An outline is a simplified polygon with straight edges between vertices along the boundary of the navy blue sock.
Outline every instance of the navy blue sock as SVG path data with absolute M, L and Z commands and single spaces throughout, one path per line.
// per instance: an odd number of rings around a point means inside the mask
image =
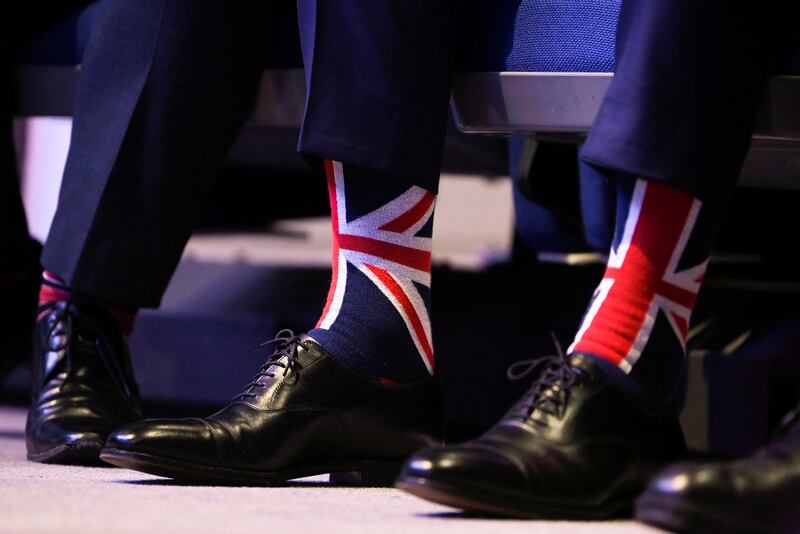
M 414 181 L 380 175 L 375 172 L 327 160 L 325 164 L 332 212 L 333 248 L 333 276 L 326 305 L 319 322 L 309 335 L 334 357 L 360 373 L 388 383 L 417 381 L 433 373 L 434 363 L 430 316 L 430 280 L 432 227 L 438 175 Z

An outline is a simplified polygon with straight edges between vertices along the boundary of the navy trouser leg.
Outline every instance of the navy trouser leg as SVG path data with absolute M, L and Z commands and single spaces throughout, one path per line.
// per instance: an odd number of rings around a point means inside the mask
M 253 0 L 218 1 L 214 0 L 106 0 L 88 46 L 77 93 L 72 138 L 59 204 L 43 257 L 44 267 L 62 277 L 73 290 L 129 307 L 157 306 L 208 194 L 217 169 L 253 104 L 263 67 L 262 37 L 270 34 L 269 4 Z
M 393 175 L 415 176 L 437 174 L 440 166 L 450 89 L 453 0 L 412 1 L 408 0 L 297 0 L 308 89 L 307 109 L 298 149 L 307 154 L 340 161 Z
M 724 206 L 735 184 L 750 143 L 756 109 L 760 101 L 780 37 L 786 1 L 777 0 L 755 4 L 724 1 L 668 0 L 655 2 L 647 0 L 624 0 L 619 22 L 615 76 L 584 149 L 584 157 L 587 161 L 612 170 L 667 183 L 706 202 Z

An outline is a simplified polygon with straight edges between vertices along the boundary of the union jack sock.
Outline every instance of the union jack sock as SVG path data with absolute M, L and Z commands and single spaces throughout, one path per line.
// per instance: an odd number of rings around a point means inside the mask
M 705 272 L 720 217 L 715 209 L 705 206 L 696 198 L 658 182 L 620 177 L 618 184 L 617 227 L 604 276 L 596 290 L 569 352 L 589 354 L 608 364 L 610 378 L 616 378 L 634 394 L 661 404 L 670 403 L 682 369 L 691 315 Z
M 438 175 L 416 181 L 391 179 L 366 170 L 326 159 L 325 163 L 332 214 L 333 249 L 332 258 L 333 275 L 326 304 L 316 327 L 308 334 L 334 357 L 359 372 L 385 382 L 411 382 L 433 374 L 434 362 L 430 315 L 431 253 L 432 227 Z

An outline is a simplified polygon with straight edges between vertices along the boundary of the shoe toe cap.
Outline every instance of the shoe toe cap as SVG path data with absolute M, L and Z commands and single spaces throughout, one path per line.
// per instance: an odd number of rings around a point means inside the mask
M 465 445 L 461 446 L 441 447 L 424 450 L 410 458 L 405 465 L 401 474 L 401 479 L 432 482 L 433 483 L 465 485 L 476 487 L 517 487 L 527 484 L 526 475 L 523 469 L 507 456 L 492 448 L 475 445 Z
M 26 430 L 27 445 L 29 449 L 47 449 L 56 446 L 88 446 L 102 447 L 108 435 L 114 428 L 113 423 L 109 420 L 78 413 L 65 416 L 52 416 L 42 417 L 28 423 Z
M 218 451 L 213 433 L 210 426 L 197 419 L 165 419 L 161 420 L 145 420 L 125 426 L 110 434 L 105 444 L 105 450 L 111 450 L 176 458 L 212 463 L 218 461 Z
M 62 431 L 56 434 L 44 435 L 40 433 L 35 436 L 28 434 L 26 441 L 27 457 L 33 461 L 49 463 L 59 463 L 85 465 L 94 465 L 98 460 L 98 456 L 105 441 L 106 434 L 90 431 Z
M 781 492 L 778 486 L 773 486 L 771 474 L 746 462 L 721 462 L 683 463 L 670 466 L 653 478 L 637 501 L 636 512 L 637 518 L 646 522 L 654 517 L 657 522 L 666 518 L 668 527 L 675 521 L 687 521 L 708 520 L 738 528 L 742 531 L 774 531 L 772 526 L 788 522 L 800 525 L 800 517 L 792 517 L 791 512 L 796 506 L 785 506 L 786 502 L 779 498 Z
M 731 504 L 731 499 L 739 495 L 743 482 L 723 463 L 680 463 L 668 467 L 651 480 L 643 494 L 653 498 L 659 498 L 706 504 Z
M 71 432 L 67 432 L 63 434 L 63 440 L 65 443 L 72 444 L 79 447 L 82 446 L 99 448 L 103 446 L 106 439 L 106 434 L 101 432 L 85 431 L 75 431 Z

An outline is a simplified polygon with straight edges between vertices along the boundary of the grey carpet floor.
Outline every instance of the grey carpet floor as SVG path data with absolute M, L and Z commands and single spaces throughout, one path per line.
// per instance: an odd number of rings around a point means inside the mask
M 344 533 L 350 534 L 383 532 L 420 534 L 469 532 L 499 534 L 519 532 L 532 533 L 602 533 L 627 534 L 655 532 L 636 523 L 627 521 L 591 523 L 528 521 L 465 518 L 449 509 L 428 503 L 392 489 L 327 487 L 323 478 L 307 479 L 281 488 L 237 488 L 176 485 L 164 479 L 115 468 L 89 468 L 35 464 L 25 460 L 24 433 L 24 409 L 0 407 L 0 533 L 56 532 L 61 533 L 156 533 L 160 532 L 285 534 L 295 532 Z

